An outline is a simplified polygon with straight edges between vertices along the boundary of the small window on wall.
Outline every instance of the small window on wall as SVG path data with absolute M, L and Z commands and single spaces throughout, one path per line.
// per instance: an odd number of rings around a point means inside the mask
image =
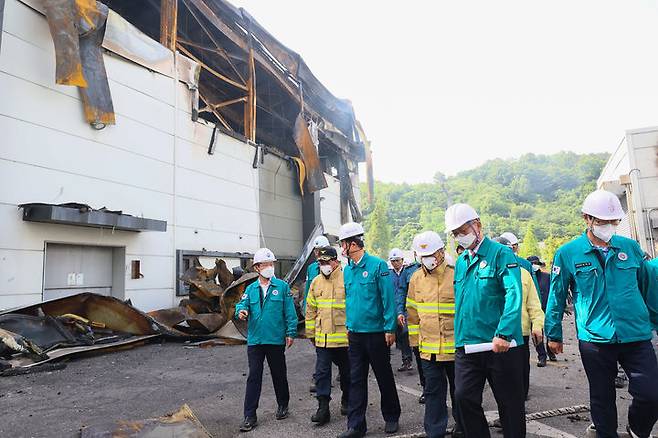
M 176 296 L 183 296 L 189 295 L 189 285 L 180 279 L 182 276 L 195 265 L 195 260 L 199 261 L 201 267 L 208 269 L 214 269 L 216 259 L 223 259 L 228 269 L 231 270 L 237 266 L 245 270 L 252 265 L 250 265 L 253 255 L 248 253 L 233 253 L 225 252 L 205 251 L 177 250 Z

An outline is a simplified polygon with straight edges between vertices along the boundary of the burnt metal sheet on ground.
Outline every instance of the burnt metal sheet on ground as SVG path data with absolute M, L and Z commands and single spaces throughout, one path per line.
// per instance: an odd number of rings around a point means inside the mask
M 106 329 L 136 335 L 147 335 L 159 333 L 158 327 L 154 320 L 144 313 L 116 298 L 89 293 L 83 293 L 62 298 L 0 312 L 0 315 L 12 313 L 31 315 L 38 315 L 61 316 L 67 314 L 72 314 L 80 316 L 89 320 L 104 324 Z
M 119 420 L 103 424 L 84 427 L 81 432 L 81 438 L 108 438 L 112 437 L 121 438 L 211 438 L 211 436 L 194 414 L 188 405 L 184 404 L 180 410 L 172 414 L 157 418 L 133 421 L 129 421 Z
M 44 317 L 11 313 L 9 314 L 0 315 L 0 328 L 19 334 L 33 342 L 42 349 L 47 350 L 58 345 L 71 345 L 79 343 L 75 337 L 60 324 L 55 318 L 48 316 Z

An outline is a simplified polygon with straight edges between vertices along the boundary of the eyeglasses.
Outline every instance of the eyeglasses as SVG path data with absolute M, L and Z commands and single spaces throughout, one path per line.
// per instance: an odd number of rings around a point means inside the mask
M 596 218 L 592 218 L 592 221 L 593 225 L 599 225 L 597 226 L 608 225 L 613 225 L 618 226 L 620 222 L 620 220 L 603 220 Z

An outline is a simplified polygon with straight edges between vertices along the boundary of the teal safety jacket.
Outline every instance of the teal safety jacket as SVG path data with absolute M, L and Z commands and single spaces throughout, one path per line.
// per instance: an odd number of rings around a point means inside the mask
M 523 344 L 521 321 L 522 309 L 522 287 L 519 263 L 511 249 L 485 237 L 476 253 L 471 257 L 469 250 L 464 251 L 457 261 L 455 268 L 455 347 L 488 342 L 497 336 L 516 340 L 518 346 Z
M 259 281 L 255 281 L 248 286 L 235 308 L 236 319 L 240 310 L 245 310 L 249 311 L 247 345 L 284 345 L 286 337 L 294 338 L 297 333 L 298 320 L 295 309 L 293 298 L 287 283 L 277 278 L 272 278 L 267 294 L 261 302 L 261 289 Z
M 370 333 L 381 332 L 396 333 L 396 323 L 395 294 L 393 284 L 390 280 L 390 274 L 387 264 L 384 260 L 370 255 L 366 252 L 358 263 L 350 262 L 344 270 L 344 279 L 346 294 L 346 324 L 348 331 L 358 333 Z
M 301 305 L 302 313 L 305 316 L 306 308 L 306 302 L 311 283 L 320 273 L 320 270 L 318 261 L 314 261 L 307 267 L 305 288 L 303 300 Z
M 610 241 L 607 253 L 593 246 L 585 232 L 583 235 L 559 248 L 554 257 L 551 279 L 551 286 L 546 311 L 545 329 L 548 340 L 563 341 L 562 322 L 568 291 L 572 292 L 578 340 L 589 342 L 610 343 L 625 343 L 652 339 L 652 329 L 658 329 L 658 278 L 655 271 L 644 258 L 644 253 L 636 241 L 614 234 Z

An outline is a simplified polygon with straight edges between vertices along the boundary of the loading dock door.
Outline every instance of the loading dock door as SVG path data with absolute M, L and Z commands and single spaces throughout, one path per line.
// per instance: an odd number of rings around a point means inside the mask
M 110 296 L 112 291 L 113 275 L 113 247 L 104 247 L 58 244 L 50 244 L 46 245 L 45 260 L 45 271 L 43 299 L 48 300 L 73 295 L 84 292 L 88 292 Z

